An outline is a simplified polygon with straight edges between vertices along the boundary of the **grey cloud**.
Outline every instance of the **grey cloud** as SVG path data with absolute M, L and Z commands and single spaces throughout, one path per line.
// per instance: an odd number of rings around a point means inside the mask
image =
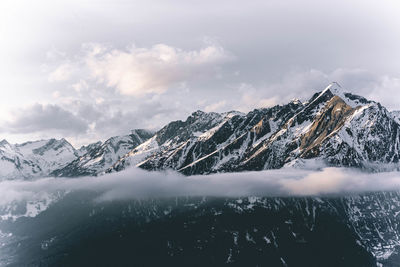
M 266 103 L 268 107 L 277 104 L 284 104 L 294 98 L 298 98 L 302 100 L 307 100 L 315 93 L 324 89 L 331 82 L 336 81 L 343 87 L 344 91 L 360 95 L 372 100 L 379 102 L 389 109 L 400 109 L 400 103 L 395 96 L 399 96 L 400 78 L 383 75 L 378 75 L 362 69 L 352 69 L 338 68 L 331 72 L 324 72 L 320 70 L 313 69 L 306 71 L 301 71 L 291 72 L 282 76 L 282 79 L 278 82 L 267 82 L 263 84 L 244 83 L 231 86 L 237 88 L 237 95 L 241 95 L 240 102 L 231 102 L 234 108 L 245 110 L 249 110 L 256 107 L 260 107 L 258 103 Z
M 77 116 L 81 117 L 79 118 L 83 118 L 87 121 L 92 122 L 97 120 L 103 116 L 105 113 L 106 115 L 106 110 L 100 108 L 102 107 L 97 107 L 96 105 L 92 105 L 88 103 L 83 102 L 79 102 L 75 104 L 77 111 Z
M 104 140 L 112 136 L 127 134 L 133 129 L 142 128 L 157 130 L 165 123 L 178 118 L 182 115 L 182 109 L 178 106 L 174 105 L 169 99 L 164 101 L 161 99 L 137 101 L 130 99 L 109 100 L 105 98 L 104 102 L 98 103 L 90 103 L 82 101 L 73 101 L 69 103 L 69 108 L 76 111 L 76 116 L 86 123 L 89 127 L 86 132 L 82 132 L 80 136 L 82 138 L 90 137 L 93 141 L 100 140 Z M 186 116 L 187 112 L 183 112 L 183 117 Z
M 160 127 L 171 120 L 183 119 L 195 109 L 241 110 L 247 111 L 257 107 L 285 103 L 293 98 L 306 99 L 332 81 L 337 81 L 347 90 L 378 101 L 391 109 L 399 109 L 400 67 L 400 51 L 400 18 L 397 13 L 399 5 L 395 0 L 383 3 L 376 1 L 320 1 L 314 0 L 294 1 L 209 1 L 166 1 L 156 0 L 156 4 L 137 1 L 78 1 L 36 2 L 24 1 L 25 12 L 11 1 L 6 4 L 9 16 L 5 17 L 4 41 L 0 45 L 2 75 L 0 79 L 3 88 L 14 88 L 2 91 L 1 105 L 6 111 L 17 105 L 24 107 L 33 103 L 56 103 L 72 114 L 79 113 L 77 120 L 96 126 L 97 132 L 91 136 L 93 140 L 119 134 L 132 127 Z M 91 107 L 72 108 L 64 103 L 65 98 L 77 100 Z M 28 126 L 18 124 L 18 129 L 26 132 L 40 129 L 27 122 Z M 137 87 L 132 72 L 140 74 L 142 82 Z M 73 132 L 84 133 L 83 124 L 77 123 Z M 164 64 L 167 59 L 175 59 L 175 65 Z M 51 93 L 56 89 L 61 96 L 55 99 Z M 87 66 L 87 58 L 92 59 L 92 68 Z M 44 132 L 50 127 L 42 124 Z M 207 47 L 211 52 L 207 58 Z M 90 47 L 87 43 L 98 44 Z
M 366 70 L 360 69 L 346 69 L 340 68 L 332 72 L 329 76 L 331 79 L 339 81 L 348 88 L 356 92 L 363 93 L 368 93 L 368 90 L 371 90 L 379 81 L 379 76 L 370 72 Z
M 13 133 L 30 133 L 52 131 L 59 133 L 70 134 L 78 134 L 85 133 L 87 129 L 87 124 L 88 123 L 71 112 L 57 105 L 48 105 L 37 104 L 25 109 L 17 111 L 14 119 L 3 125 L 3 130 Z

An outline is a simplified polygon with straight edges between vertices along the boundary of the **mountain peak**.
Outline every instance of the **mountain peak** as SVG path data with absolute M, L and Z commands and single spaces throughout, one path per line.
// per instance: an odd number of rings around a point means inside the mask
M 205 114 L 206 114 L 206 112 L 199 110 L 196 111 L 191 114 L 193 117 L 199 117 Z
M 332 90 L 341 90 L 343 89 L 341 85 L 337 82 L 336 81 L 332 81 L 328 86 L 329 89 Z
M 332 81 L 321 93 L 321 95 L 327 93 L 325 92 L 329 91 L 334 95 L 336 95 L 340 97 L 344 94 L 342 86 L 337 82 Z
M 349 93 L 344 91 L 343 87 L 337 82 L 332 82 L 320 93 L 319 97 L 320 96 L 324 95 L 330 92 L 333 95 L 335 95 L 341 98 L 345 103 L 353 108 L 354 108 L 361 105 L 363 105 L 371 102 L 369 101 L 363 97 Z
M 61 138 L 59 141 L 64 144 L 66 143 L 70 144 L 65 138 Z
M 0 146 L 9 145 L 9 143 L 6 139 L 2 139 L 4 140 L 0 141 Z
M 298 105 L 296 104 L 301 104 L 302 103 L 298 98 L 294 98 L 289 102 L 294 104 Z

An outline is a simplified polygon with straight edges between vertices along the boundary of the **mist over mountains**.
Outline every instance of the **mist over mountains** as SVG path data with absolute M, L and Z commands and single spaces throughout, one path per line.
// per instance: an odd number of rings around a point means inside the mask
M 123 171 L 95 177 L 65 178 L 58 177 L 29 180 L 18 179 L 0 182 L 0 266 L 52 266 L 86 265 L 91 266 L 123 266 L 130 265 L 157 266 L 161 264 L 178 266 L 195 265 L 258 266 L 266 263 L 275 266 L 398 266 L 400 247 L 398 215 L 400 211 L 400 177 L 398 172 L 370 174 L 346 168 L 329 168 L 318 171 L 285 168 L 277 170 L 187 176 L 174 172 L 151 172 L 135 168 L 129 168 Z
M 198 265 L 255 266 L 267 264 L 274 266 L 399 266 L 400 244 L 400 225 L 397 218 L 400 213 L 400 186 L 399 163 L 400 119 L 399 112 L 390 112 L 379 103 L 346 92 L 336 83 L 332 83 L 325 90 L 316 93 L 307 101 L 294 100 L 285 105 L 253 110 L 247 114 L 234 111 L 223 113 L 196 111 L 184 121 L 172 121 L 156 132 L 136 128 L 127 135 L 110 137 L 107 141 L 94 143 L 76 149 L 65 139 L 54 139 L 12 144 L 3 139 L 0 144 L 0 266 L 46 266 L 50 265 L 65 266 L 85 265 L 89 266 L 128 265 L 158 266 L 162 264 L 178 266 Z

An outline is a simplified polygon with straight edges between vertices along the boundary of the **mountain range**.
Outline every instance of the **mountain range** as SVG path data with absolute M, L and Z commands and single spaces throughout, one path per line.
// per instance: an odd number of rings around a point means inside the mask
M 199 265 L 258 266 L 267 264 L 273 266 L 400 266 L 400 225 L 397 220 L 400 213 L 400 192 L 388 191 L 300 197 L 294 196 L 271 197 L 265 196 L 248 196 L 228 198 L 207 196 L 137 199 L 125 199 L 110 201 L 99 201 L 103 193 L 84 191 L 47 193 L 44 187 L 42 193 L 34 195 L 39 199 L 24 199 L 0 205 L 0 266 L 39 266 L 112 265 L 125 266 L 127 262 L 145 266 L 173 265 L 178 266 Z M 11 144 L 5 140 L 0 142 L 0 179 L 29 179 L 48 176 L 59 177 L 95 176 L 135 167 L 151 171 L 172 169 L 186 175 L 263 170 L 289 167 L 294 168 L 319 169 L 325 166 L 351 167 L 373 172 L 399 170 L 400 112 L 388 110 L 378 103 L 344 91 L 337 83 L 332 83 L 324 90 L 316 93 L 307 101 L 294 100 L 285 105 L 256 109 L 246 114 L 235 111 L 220 113 L 196 111 L 184 121 L 172 121 L 156 132 L 138 129 L 127 135 L 117 136 L 76 149 L 65 139 L 54 139 Z M 53 179 L 63 184 L 67 179 Z
M 6 140 L 0 141 L 0 177 L 5 180 L 20 177 L 28 178 L 41 176 L 72 177 L 101 174 L 118 171 L 134 166 L 149 170 L 164 170 L 173 169 L 186 175 L 253 170 L 275 169 L 289 166 L 301 168 L 318 168 L 322 166 L 339 166 L 360 168 L 369 171 L 399 170 L 400 148 L 400 112 L 394 111 L 390 112 L 380 104 L 360 96 L 345 92 L 335 81 L 324 90 L 316 93 L 307 101 L 293 100 L 287 104 L 253 110 L 246 114 L 235 111 L 221 113 L 197 111 L 193 113 L 184 121 L 178 120 L 169 123 L 158 131 L 134 130 L 128 135 L 112 137 L 104 142 L 98 142 L 76 149 L 64 139 L 59 140 L 53 139 L 11 145 Z

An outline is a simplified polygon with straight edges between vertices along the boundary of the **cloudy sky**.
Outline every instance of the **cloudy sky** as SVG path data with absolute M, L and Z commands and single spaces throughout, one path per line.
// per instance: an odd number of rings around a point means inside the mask
M 53 137 L 65 137 L 76 146 L 115 135 L 124 134 L 135 128 L 158 128 L 170 120 L 184 119 L 194 110 L 217 111 L 241 110 L 245 112 L 258 107 L 266 107 L 286 102 L 294 98 L 306 99 L 333 81 L 337 81 L 347 90 L 380 102 L 390 109 L 400 109 L 400 4 L 396 0 L 330 1 L 305 0 L 219 1 L 202 0 L 108 1 L 101 0 L 37 1 L 1 0 L 0 5 L 0 138 L 15 142 Z

